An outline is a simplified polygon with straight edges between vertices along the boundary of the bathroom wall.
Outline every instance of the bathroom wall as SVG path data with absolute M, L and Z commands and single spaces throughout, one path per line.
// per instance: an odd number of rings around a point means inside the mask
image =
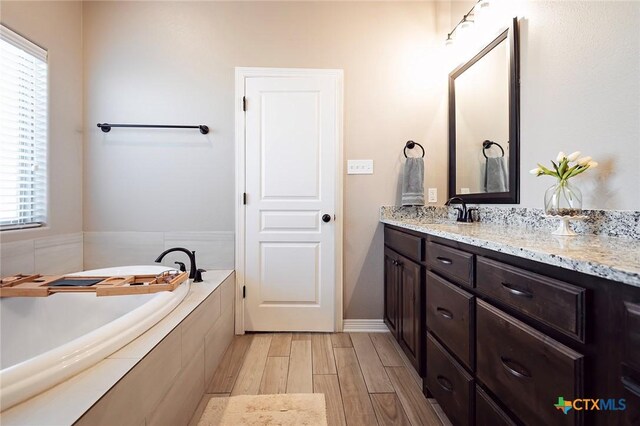
M 55 1 L 0 1 L 0 19 L 2 23 L 48 50 L 49 72 L 49 200 L 48 222 L 46 227 L 26 230 L 0 232 L 0 276 L 21 272 L 25 273 L 34 272 L 57 273 L 82 269 L 82 234 L 83 226 L 82 203 L 82 171 L 83 167 L 82 148 L 82 3 L 78 1 L 61 2 Z
M 374 159 L 374 176 L 345 176 L 344 200 L 345 204 L 344 289 L 345 318 L 382 319 L 382 229 L 378 222 L 379 206 L 396 203 L 403 144 L 409 139 L 432 144 L 432 150 L 444 155 L 447 143 L 440 95 L 444 90 L 434 77 L 441 64 L 431 55 L 435 32 L 435 4 L 424 2 L 92 2 L 84 4 L 85 118 L 85 268 L 124 252 L 136 254 L 136 259 L 151 261 L 165 245 L 167 232 L 227 238 L 234 228 L 234 66 L 274 67 L 341 68 L 345 71 L 344 159 Z M 108 134 L 100 133 L 95 123 L 102 122 L 207 123 L 212 133 L 130 130 L 117 129 Z M 446 171 L 429 149 L 427 153 L 427 181 Z
M 575 178 L 584 195 L 584 208 L 640 210 L 640 167 L 640 51 L 640 3 L 633 1 L 514 1 L 498 0 L 491 3 L 502 8 L 503 17 L 520 16 L 521 113 L 521 206 L 542 208 L 543 191 L 553 183 L 550 177 L 535 178 L 527 172 L 539 163 L 548 164 L 561 149 L 568 154 L 576 150 L 591 156 L 600 163 L 599 167 Z M 476 1 L 453 1 L 449 8 L 440 8 L 437 13 L 450 16 L 449 27 L 438 27 L 443 44 L 447 34 Z M 446 187 L 446 176 L 441 175 L 438 187 Z

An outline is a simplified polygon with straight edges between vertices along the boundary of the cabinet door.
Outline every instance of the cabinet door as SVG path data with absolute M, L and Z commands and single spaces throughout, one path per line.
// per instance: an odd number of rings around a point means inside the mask
M 398 255 L 385 247 L 384 256 L 384 321 L 387 326 L 396 339 L 398 338 L 399 328 L 399 269 L 396 264 Z
M 421 316 L 422 311 L 421 307 L 422 293 L 421 266 L 406 258 L 399 256 L 400 282 L 400 343 L 408 357 L 418 372 L 422 375 L 421 360 L 421 335 L 422 331 Z

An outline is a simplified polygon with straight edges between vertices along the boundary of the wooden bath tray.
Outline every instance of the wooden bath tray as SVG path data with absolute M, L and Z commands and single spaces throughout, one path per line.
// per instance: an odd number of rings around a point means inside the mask
M 175 272 L 175 273 L 155 275 L 105 276 L 59 276 L 35 274 L 30 275 L 20 274 L 3 278 L 0 282 L 0 297 L 45 297 L 55 293 L 95 292 L 97 296 L 105 296 L 139 294 L 145 294 L 166 291 L 173 291 L 188 278 L 188 272 Z M 90 282 L 94 282 L 90 285 L 86 285 Z

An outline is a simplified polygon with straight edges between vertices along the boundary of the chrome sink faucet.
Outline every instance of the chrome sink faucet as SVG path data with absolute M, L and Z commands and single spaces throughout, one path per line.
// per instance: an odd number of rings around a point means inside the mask
M 191 251 L 185 248 L 178 247 L 168 249 L 163 252 L 156 258 L 155 262 L 160 263 L 166 254 L 173 252 L 183 252 L 188 255 L 190 262 L 190 270 L 189 279 L 191 279 L 195 282 L 202 282 L 202 272 L 206 271 L 203 269 L 198 269 L 196 265 L 195 251 Z M 179 261 L 175 263 L 180 263 Z
M 470 223 L 474 222 L 473 216 L 470 212 L 479 210 L 476 208 L 468 208 L 465 202 L 462 198 L 458 197 L 452 197 L 444 204 L 449 207 L 453 203 L 457 203 L 461 205 L 461 207 L 453 207 L 458 212 L 456 221 L 459 222 Z

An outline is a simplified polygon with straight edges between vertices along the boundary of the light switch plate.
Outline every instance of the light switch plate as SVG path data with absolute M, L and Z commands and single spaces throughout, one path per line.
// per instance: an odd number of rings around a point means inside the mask
M 437 188 L 428 188 L 428 202 L 433 203 L 437 202 Z
M 373 160 L 348 160 L 347 165 L 347 174 L 373 174 Z

